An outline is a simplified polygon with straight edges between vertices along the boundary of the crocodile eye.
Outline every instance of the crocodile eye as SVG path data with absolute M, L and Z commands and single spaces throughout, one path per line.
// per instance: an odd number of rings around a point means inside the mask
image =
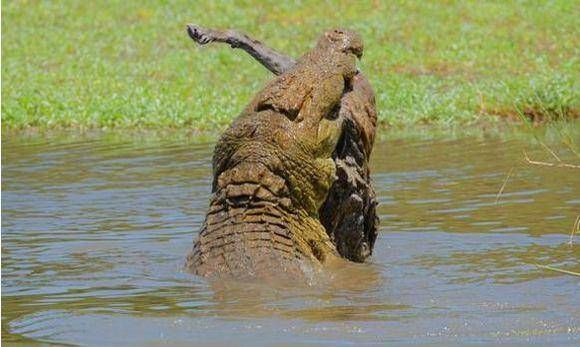
M 335 120 L 338 119 L 339 115 L 340 106 L 338 105 L 336 105 L 325 117 L 325 119 L 331 120 Z

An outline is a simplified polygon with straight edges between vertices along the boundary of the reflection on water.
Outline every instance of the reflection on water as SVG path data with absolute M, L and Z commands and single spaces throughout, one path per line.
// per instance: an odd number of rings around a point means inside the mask
M 375 183 L 380 200 L 381 230 L 371 264 L 353 265 L 324 274 L 309 288 L 288 286 L 272 287 L 257 283 L 209 283 L 181 271 L 184 257 L 203 219 L 208 202 L 212 145 L 191 143 L 182 139 L 109 139 L 99 136 L 83 138 L 4 138 L 2 156 L 2 340 L 28 342 L 34 340 L 89 345 L 118 344 L 204 344 L 301 343 L 352 344 L 414 341 L 421 343 L 469 342 L 580 342 L 580 279 L 539 269 L 533 265 L 539 262 L 579 272 L 580 246 L 567 244 L 574 220 L 580 212 L 580 176 L 569 169 L 530 167 L 521 163 L 521 150 L 527 147 L 531 157 L 546 158 L 544 153 L 523 142 L 491 140 L 418 141 L 402 140 L 378 143 L 372 158 Z M 497 193 L 511 167 L 513 173 L 498 200 Z

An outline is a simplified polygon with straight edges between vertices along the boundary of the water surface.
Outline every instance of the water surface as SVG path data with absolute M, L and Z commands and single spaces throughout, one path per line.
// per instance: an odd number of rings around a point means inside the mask
M 271 288 L 258 284 L 211 284 L 182 271 L 183 260 L 203 220 L 209 196 L 212 143 L 200 144 L 179 138 L 151 139 L 145 135 L 141 138 L 79 137 L 4 137 L 2 152 L 2 340 L 30 343 L 36 341 L 89 345 L 220 345 L 227 343 L 243 345 L 300 344 L 353 345 L 395 343 L 580 343 L 580 278 L 535 268 L 536 262 L 579 272 L 580 240 L 568 245 L 570 231 L 580 210 L 580 178 L 574 170 L 530 166 L 522 163 L 522 149 L 538 160 L 550 159 L 538 145 L 520 141 L 470 138 L 461 140 L 395 140 L 376 144 L 371 167 L 380 204 L 381 228 L 371 263 L 352 267 L 327 275 L 335 280 L 305 288 Z M 511 169 L 512 173 L 499 200 L 497 193 Z M 568 160 L 566 149 L 556 148 Z

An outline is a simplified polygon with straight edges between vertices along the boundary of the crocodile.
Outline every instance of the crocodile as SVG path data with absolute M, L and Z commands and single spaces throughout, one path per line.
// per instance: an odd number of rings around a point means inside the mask
M 303 275 L 306 269 L 326 263 L 341 256 L 350 260 L 362 262 L 370 256 L 376 237 L 376 198 L 370 182 L 368 161 L 372 148 L 376 123 L 374 94 L 367 79 L 356 69 L 355 59 L 362 57 L 363 45 L 358 34 L 345 30 L 331 30 L 322 35 L 315 48 L 295 61 L 236 31 L 220 31 L 188 25 L 188 33 L 197 43 L 224 42 L 249 53 L 277 76 L 260 91 L 220 139 L 216 146 L 213 161 L 212 197 L 209 210 L 199 236 L 185 263 L 194 273 L 205 276 L 235 275 L 240 276 L 256 276 L 279 271 L 292 275 Z

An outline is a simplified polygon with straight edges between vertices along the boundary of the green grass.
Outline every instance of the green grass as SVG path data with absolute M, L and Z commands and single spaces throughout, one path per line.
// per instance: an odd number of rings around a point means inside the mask
M 248 56 L 224 46 L 198 48 L 186 35 L 184 25 L 190 22 L 213 27 L 234 28 L 250 33 L 283 52 L 297 56 L 312 46 L 320 32 L 327 28 L 341 26 L 353 28 L 361 33 L 367 43 L 361 67 L 375 88 L 381 124 L 402 128 L 426 124 L 441 128 L 476 126 L 519 114 L 549 119 L 576 118 L 579 112 L 578 9 L 574 1 L 406 1 L 339 2 L 298 1 L 292 5 L 277 1 L 99 1 L 13 1 L 2 2 L 2 124 L 4 129 L 113 128 L 217 130 L 228 124 L 271 76 Z

